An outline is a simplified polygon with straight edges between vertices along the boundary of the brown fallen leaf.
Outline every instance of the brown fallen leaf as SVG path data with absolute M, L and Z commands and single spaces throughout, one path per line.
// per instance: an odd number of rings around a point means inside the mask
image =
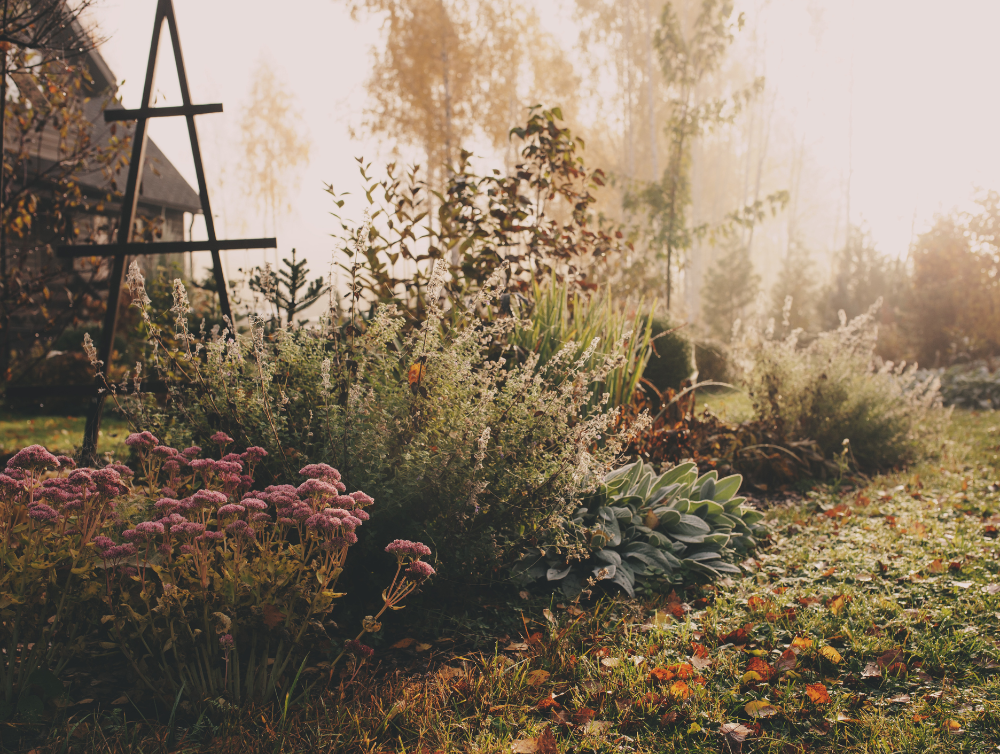
M 530 739 L 520 739 L 512 741 L 512 746 L 511 751 L 515 754 L 537 754 L 538 750 L 536 739 L 532 738 Z
M 428 643 L 418 643 L 415 648 L 417 652 L 424 652 L 430 650 L 432 647 L 432 645 Z
M 712 661 L 708 657 L 691 656 L 689 661 L 693 668 L 700 671 L 708 668 L 712 665 Z
M 610 668 L 615 668 L 619 666 L 621 662 L 619 658 L 609 657 L 605 657 L 601 659 L 600 663 L 603 667 Z
M 911 700 L 910 694 L 903 693 L 888 699 L 889 703 L 896 704 L 908 704 Z
M 612 723 L 607 721 L 600 721 L 592 720 L 583 725 L 581 731 L 584 735 L 599 736 L 603 735 L 612 728 Z
M 935 558 L 926 568 L 929 572 L 937 574 L 945 572 L 947 568 L 943 561 L 939 558 Z
M 531 687 L 536 688 L 540 687 L 550 677 L 550 673 L 547 671 L 538 669 L 540 670 L 535 670 L 529 673 L 527 677 L 528 683 Z
M 813 684 L 809 684 L 805 687 L 807 695 L 812 702 L 817 705 L 828 704 L 832 701 L 824 684 L 820 683 Z
M 555 738 L 550 726 L 547 726 L 540 735 L 535 738 L 536 750 L 536 754 L 558 754 Z
M 567 612 L 572 616 L 577 617 L 585 614 L 585 611 L 581 609 L 574 605 L 571 605 L 567 608 Z
M 572 724 L 575 726 L 582 726 L 589 722 L 595 717 L 596 713 L 595 711 L 589 708 L 583 708 L 578 710 L 572 714 Z
M 409 647 L 414 644 L 416 640 L 412 638 L 404 638 L 391 645 L 391 648 L 396 649 L 405 649 Z
M 902 650 L 897 648 L 898 649 L 892 649 L 885 652 L 877 658 L 877 662 L 880 668 L 886 668 L 896 663 L 904 661 L 904 654 Z
M 958 721 L 953 719 L 946 719 L 942 725 L 943 730 L 952 735 L 959 735 L 965 732 Z
M 526 651 L 529 647 L 527 643 L 523 642 L 514 642 L 505 648 L 505 651 Z
M 650 672 L 651 679 L 661 683 L 671 680 L 675 677 L 675 673 L 663 667 L 652 668 Z
M 752 657 L 747 665 L 746 672 L 753 672 L 759 674 L 762 680 L 767 681 L 773 676 L 774 670 L 766 661 L 759 657 Z
M 542 612 L 543 615 L 550 624 L 557 625 L 557 620 L 553 613 L 549 608 L 545 608 Z
M 797 654 L 791 649 L 786 649 L 775 663 L 774 667 L 776 671 L 781 672 L 792 670 L 796 667 L 797 661 Z

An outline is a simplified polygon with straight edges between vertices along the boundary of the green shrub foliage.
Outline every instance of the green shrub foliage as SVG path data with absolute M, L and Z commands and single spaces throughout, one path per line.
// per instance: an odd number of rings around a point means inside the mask
M 590 362 L 599 344 L 591 341 L 580 354 L 578 343 L 569 340 L 550 357 L 541 374 L 538 353 L 510 360 L 508 333 L 520 323 L 495 311 L 505 280 L 502 266 L 464 312 L 447 315 L 433 302 L 420 326 L 406 329 L 394 306 L 380 306 L 371 320 L 341 327 L 331 320 L 314 329 L 279 327 L 268 332 L 260 319 L 251 320 L 250 332 L 233 335 L 218 331 L 195 337 L 186 328 L 183 285 L 176 281 L 175 330 L 170 339 L 154 334 L 162 379 L 187 382 L 174 388 L 165 407 L 116 392 L 114 398 L 139 429 L 149 427 L 173 444 L 208 441 L 215 431 L 224 431 L 242 445 L 263 447 L 269 454 L 259 473 L 271 479 L 288 479 L 307 461 L 335 464 L 349 487 L 364 489 L 380 501 L 383 514 L 366 533 L 380 545 L 397 536 L 418 536 L 451 556 L 444 565 L 456 579 L 482 581 L 522 538 L 541 534 L 568 511 L 588 480 L 604 475 L 628 436 L 616 426 L 618 411 L 607 407 L 608 393 L 594 393 L 623 362 L 628 330 L 608 347 L 606 357 Z M 428 295 L 435 303 L 444 277 L 440 261 Z M 145 306 L 137 271 L 131 275 L 135 305 Z M 484 307 L 493 309 L 492 319 L 479 316 Z
M 515 577 L 520 583 L 547 582 L 556 584 L 568 598 L 574 598 L 590 585 L 608 580 L 633 597 L 636 591 L 698 578 L 716 579 L 725 573 L 742 573 L 734 561 L 754 550 L 765 531 L 761 513 L 743 506 L 745 498 L 736 496 L 743 478 L 736 474 L 720 480 L 715 470 L 699 476 L 695 463 L 682 463 L 658 475 L 640 460 L 609 473 L 595 491 L 582 499 L 582 504 L 564 525 L 568 545 L 532 549 L 515 567 Z
M 675 326 L 669 319 L 659 318 L 653 320 L 651 331 L 653 350 L 642 377 L 662 393 L 669 389 L 677 390 L 685 380 L 690 379 L 695 371 L 692 342 L 684 335 L 683 331 L 674 331 Z

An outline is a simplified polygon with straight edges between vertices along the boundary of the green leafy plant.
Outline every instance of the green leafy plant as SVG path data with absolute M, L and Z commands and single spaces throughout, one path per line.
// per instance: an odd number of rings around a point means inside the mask
M 603 358 L 590 360 L 598 345 L 592 342 L 578 358 L 578 343 L 566 341 L 541 370 L 538 353 L 514 360 L 506 337 L 518 322 L 496 314 L 507 271 L 501 266 L 459 319 L 434 304 L 419 329 L 407 329 L 395 308 L 383 305 L 367 323 L 352 313 L 350 325 L 327 320 L 315 328 L 278 328 L 269 333 L 259 318 L 252 319 L 250 331 L 233 336 L 217 331 L 198 338 L 187 331 L 183 286 L 177 281 L 175 331 L 162 339 L 154 328 L 161 379 L 180 381 L 165 407 L 108 386 L 123 413 L 138 427 L 150 427 L 172 444 L 207 442 L 215 431 L 224 431 L 244 446 L 258 446 L 269 452 L 259 472 L 272 479 L 288 478 L 299 462 L 335 462 L 349 485 L 367 490 L 387 507 L 368 535 L 384 542 L 400 536 L 418 536 L 453 554 L 447 564 L 451 575 L 462 580 L 491 578 L 493 568 L 526 538 L 548 530 L 586 486 L 584 480 L 601 476 L 609 468 L 633 429 L 618 425 L 618 410 L 606 407 L 603 394 L 594 399 L 594 386 L 608 383 L 608 375 L 624 364 L 628 331 L 622 332 Z M 135 304 L 146 307 L 137 270 L 131 276 Z M 431 289 L 441 290 L 446 269 L 439 261 Z M 480 318 L 483 308 L 492 311 L 492 318 Z
M 697 578 L 718 578 L 724 573 L 742 573 L 733 561 L 756 549 L 758 539 L 766 534 L 761 513 L 743 506 L 745 498 L 736 496 L 743 479 L 738 474 L 721 479 L 714 470 L 699 476 L 695 463 L 680 464 L 658 475 L 640 460 L 609 473 L 593 494 L 587 496 L 565 525 L 566 543 L 533 550 L 515 566 L 515 577 L 524 584 L 541 580 L 558 585 L 567 597 L 574 598 L 591 585 L 608 580 L 633 597 L 637 591 Z
M 321 275 L 309 283 L 309 271 L 306 260 L 296 261 L 296 250 L 292 249 L 291 259 L 283 258 L 282 263 L 286 269 L 274 270 L 269 263 L 262 268 L 254 268 L 248 282 L 251 290 L 262 294 L 267 302 L 274 308 L 274 316 L 277 324 L 281 324 L 281 314 L 284 313 L 284 325 L 289 326 L 293 325 L 295 316 L 308 308 L 330 290 Z

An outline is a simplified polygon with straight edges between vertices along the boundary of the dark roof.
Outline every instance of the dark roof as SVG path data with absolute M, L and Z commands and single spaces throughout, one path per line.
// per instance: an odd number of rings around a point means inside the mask
M 147 142 L 146 156 L 140 188 L 140 204 L 150 205 L 194 213 L 201 213 L 201 205 L 198 193 L 193 189 L 154 142 L 150 138 Z M 103 122 L 103 102 L 93 99 L 86 105 L 87 116 L 94 124 L 93 138 L 99 143 L 106 143 L 111 137 L 111 124 Z M 110 185 L 104 175 L 99 172 L 80 176 L 80 183 L 103 192 L 109 189 Z M 129 134 L 134 128 L 134 122 L 117 122 L 119 136 L 123 128 Z M 127 175 L 123 168 L 116 182 L 118 190 L 123 191 Z M 107 109 L 122 109 L 120 104 L 112 102 Z

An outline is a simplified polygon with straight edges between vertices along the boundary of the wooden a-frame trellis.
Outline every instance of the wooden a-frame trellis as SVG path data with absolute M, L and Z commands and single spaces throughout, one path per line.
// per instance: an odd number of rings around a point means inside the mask
M 208 194 L 194 115 L 223 112 L 222 104 L 195 105 L 191 103 L 172 0 L 158 0 L 141 104 L 136 110 L 117 109 L 104 111 L 105 121 L 136 120 L 129 170 L 121 208 L 121 220 L 118 226 L 116 243 L 104 245 L 74 245 L 58 247 L 57 255 L 64 258 L 100 256 L 113 258 L 105 318 L 97 354 L 105 381 L 108 377 L 118 316 L 118 305 L 128 256 L 181 253 L 208 250 L 212 253 L 214 279 L 222 313 L 233 328 L 234 324 L 221 262 L 220 250 L 276 248 L 276 238 L 217 240 Z M 150 118 L 181 116 L 186 118 L 208 241 L 137 243 L 132 241 L 147 142 L 147 122 Z M 168 25 L 183 104 L 173 107 L 150 107 L 159 45 L 164 20 Z M 96 455 L 101 422 L 107 391 L 97 393 L 90 406 L 83 438 L 82 457 L 91 463 Z

